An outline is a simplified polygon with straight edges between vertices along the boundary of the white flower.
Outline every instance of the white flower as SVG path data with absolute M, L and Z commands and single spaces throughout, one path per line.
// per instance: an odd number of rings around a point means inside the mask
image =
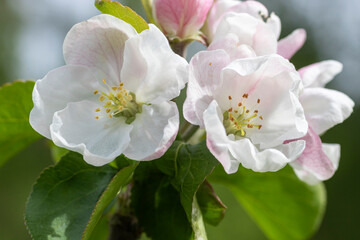
M 274 55 L 252 58 L 247 58 L 231 61 L 230 57 L 224 50 L 220 50 L 198 52 L 190 62 L 190 74 L 187 92 L 187 97 L 184 104 L 184 116 L 189 122 L 206 129 L 207 135 L 207 146 L 212 153 L 222 164 L 227 173 L 232 173 L 236 171 L 240 162 L 245 167 L 259 172 L 270 171 L 277 171 L 298 157 L 304 149 L 306 143 L 302 140 L 292 142 L 288 144 L 283 144 L 286 139 L 300 138 L 306 134 L 308 126 L 298 96 L 301 86 L 301 80 L 293 65 L 280 56 Z
M 315 184 L 321 181 L 327 180 L 333 176 L 338 166 L 340 157 L 340 146 L 337 144 L 322 144 L 321 140 L 319 136 L 332 127 L 342 122 L 349 117 L 353 110 L 354 103 L 347 95 L 335 90 L 325 89 L 324 86 L 335 76 L 342 71 L 342 64 L 336 61 L 330 60 L 314 64 L 306 67 L 299 70 L 305 88 L 300 97 L 300 101 L 304 109 L 306 118 L 309 125 L 309 129 L 307 135 L 302 139 L 306 141 L 306 148 L 300 157 L 295 161 L 290 164 L 300 179 L 310 184 Z
M 53 140 L 56 145 L 84 154 L 84 160 L 93 165 L 104 165 L 122 154 L 134 160 L 150 160 L 160 157 L 172 143 L 177 134 L 179 121 L 178 110 L 175 104 L 170 100 L 179 95 L 180 91 L 185 85 L 187 77 L 187 62 L 172 52 L 164 35 L 152 24 L 149 29 L 139 34 L 131 25 L 119 19 L 109 15 L 99 15 L 76 25 L 72 28 L 66 37 L 63 48 L 66 65 L 50 72 L 42 79 L 37 81 L 33 93 L 34 108 L 31 112 L 30 121 L 33 128 L 44 136 Z
M 241 2 L 233 0 L 220 0 L 215 2 L 209 13 L 208 17 L 203 30 L 209 41 L 212 43 L 209 49 L 224 49 L 231 53 L 235 51 L 234 47 L 245 44 L 251 47 L 258 56 L 278 53 L 285 58 L 290 59 L 303 45 L 306 39 L 306 32 L 302 29 L 297 29 L 288 36 L 278 42 L 281 30 L 281 22 L 277 15 L 273 13 L 269 14 L 265 6 L 256 1 L 247 1 Z M 235 55 L 235 58 L 240 57 Z

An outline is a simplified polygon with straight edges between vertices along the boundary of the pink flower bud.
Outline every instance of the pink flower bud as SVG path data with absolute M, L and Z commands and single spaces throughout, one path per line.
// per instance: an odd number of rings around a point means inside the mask
M 153 15 L 156 22 L 162 29 L 164 33 L 168 36 L 173 37 L 178 37 L 182 39 L 188 38 L 196 34 L 203 25 L 210 7 L 212 6 L 213 0 L 153 0 Z

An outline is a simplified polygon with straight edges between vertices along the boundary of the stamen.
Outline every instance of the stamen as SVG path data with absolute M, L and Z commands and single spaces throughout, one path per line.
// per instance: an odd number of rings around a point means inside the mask
M 100 96 L 99 99 L 100 102 L 102 102 L 106 99 L 105 98 L 104 96 Z
M 98 108 L 94 111 L 96 112 L 100 112 L 101 111 L 100 108 Z
M 230 102 L 230 106 L 224 114 L 224 118 L 223 123 L 226 130 L 227 134 L 233 134 L 238 136 L 245 137 L 246 133 L 245 129 L 250 129 L 255 128 L 260 130 L 263 126 L 256 124 L 256 118 L 263 120 L 263 116 L 258 116 L 259 110 L 253 108 L 253 107 L 248 108 L 244 105 L 246 105 L 246 101 L 249 97 L 249 93 L 244 93 L 242 96 L 243 100 L 237 103 L 237 108 L 236 106 L 234 110 L 234 106 Z M 261 101 L 260 98 L 254 100 L 257 102 L 254 104 L 260 104 Z M 229 101 L 232 101 L 232 96 L 228 96 Z
M 97 90 L 92 93 L 95 95 L 99 93 L 100 92 Z

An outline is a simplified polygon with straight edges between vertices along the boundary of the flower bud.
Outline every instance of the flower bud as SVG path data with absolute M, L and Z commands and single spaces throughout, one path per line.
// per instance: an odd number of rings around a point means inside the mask
M 197 34 L 206 19 L 207 14 L 211 6 L 212 6 L 213 0 L 153 0 L 153 16 L 156 22 L 162 29 L 165 34 L 169 37 L 177 37 L 181 39 L 189 38 Z

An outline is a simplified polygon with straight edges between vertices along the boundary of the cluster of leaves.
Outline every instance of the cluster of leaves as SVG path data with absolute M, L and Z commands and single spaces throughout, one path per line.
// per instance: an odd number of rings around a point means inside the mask
M 102 167 L 94 167 L 84 162 L 81 155 L 73 152 L 67 153 L 55 147 L 54 155 L 57 163 L 43 172 L 35 184 L 28 200 L 25 216 L 27 228 L 34 239 L 106 239 L 109 234 L 107 222 L 109 215 L 125 214 L 125 218 L 117 218 L 117 220 L 133 218 L 133 223 L 151 239 L 207 239 L 204 222 L 217 226 L 224 217 L 226 208 L 214 191 L 209 182 L 222 184 L 230 189 L 238 201 L 254 219 L 270 239 L 304 239 L 309 237 L 317 228 L 322 218 L 325 204 L 325 191 L 323 185 L 309 186 L 298 179 L 289 167 L 275 173 L 258 173 L 242 168 L 235 174 L 228 175 L 218 166 L 218 162 L 207 149 L 205 141 L 193 146 L 180 141 L 176 141 L 162 158 L 154 161 L 137 163 L 120 156 L 112 163 Z M 34 81 L 8 83 L 0 89 L 0 136 L 1 148 L 0 165 L 33 142 L 41 138 L 29 125 L 28 118 L 32 106 L 31 95 Z M 120 18 L 130 23 L 140 32 L 148 27 L 145 21 L 130 9 L 118 3 L 107 1 L 96 1 L 96 5 L 100 11 Z M 118 195 L 129 199 L 129 206 L 116 206 Z M 133 232 L 134 240 L 138 236 L 138 232 Z M 123 211 L 122 207 L 129 207 L 128 211 Z M 122 223 L 125 229 L 127 223 Z M 125 203 L 120 201 L 120 205 Z

